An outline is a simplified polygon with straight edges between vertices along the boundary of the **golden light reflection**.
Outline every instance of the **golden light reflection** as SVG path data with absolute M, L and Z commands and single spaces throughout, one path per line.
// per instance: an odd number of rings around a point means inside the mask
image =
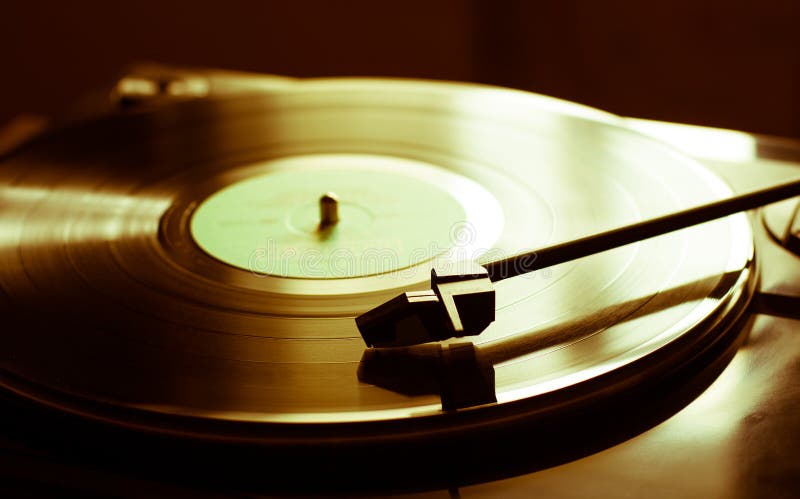
M 15 247 L 19 244 L 23 229 L 35 234 L 40 238 L 49 234 L 53 238 L 62 238 L 64 228 L 81 220 L 79 231 L 72 231 L 69 236 L 74 239 L 111 239 L 118 236 L 124 230 L 126 221 L 124 215 L 133 215 L 158 222 L 158 217 L 170 206 L 171 198 L 151 197 L 128 194 L 99 193 L 75 188 L 63 188 L 55 189 L 27 186 L 5 185 L 0 187 L 0 205 L 4 206 L 7 214 L 0 222 L 0 247 Z M 34 209 L 38 214 L 34 217 L 26 216 Z
M 149 97 L 157 95 L 159 92 L 158 82 L 144 78 L 128 77 L 120 80 L 117 84 L 116 91 L 121 95 L 143 97 Z
M 703 159 L 734 162 L 755 160 L 757 156 L 757 150 L 755 138 L 745 133 L 731 130 L 637 119 L 625 118 L 626 125 L 630 128 L 668 144 L 682 152 L 693 157 Z
M 463 94 L 451 93 L 450 98 L 459 110 L 474 110 L 480 113 L 488 109 L 502 108 L 504 112 L 504 119 L 518 119 L 529 122 L 533 119 L 547 119 L 551 117 L 557 120 L 566 117 L 580 118 L 602 123 L 619 124 L 621 119 L 616 115 L 594 108 L 544 95 L 505 89 L 500 90 L 490 87 L 483 88 L 472 85 L 467 85 Z
M 735 411 L 724 411 L 719 408 L 733 400 L 737 400 L 737 407 L 747 408 L 753 400 L 748 400 L 748 397 L 753 395 L 752 391 L 743 389 L 743 382 L 747 379 L 750 368 L 750 353 L 746 347 L 740 349 L 724 371 L 704 393 L 702 397 L 698 397 L 691 405 L 691 417 L 696 421 L 700 421 L 705 430 L 713 429 L 715 433 L 724 434 L 729 433 L 732 427 L 738 423 L 742 415 Z
M 52 188 L 9 185 L 2 185 L 0 189 L 0 202 L 11 203 L 17 208 L 26 208 L 32 204 L 38 203 L 46 197 L 48 204 L 68 202 L 70 207 L 78 203 L 84 208 L 95 208 L 104 212 L 110 209 L 124 209 L 135 205 L 146 206 L 162 206 L 169 203 L 170 199 L 166 197 L 143 196 L 139 194 L 114 194 L 106 192 L 101 193 L 88 190 L 72 188 Z M 5 206 L 10 207 L 10 203 Z

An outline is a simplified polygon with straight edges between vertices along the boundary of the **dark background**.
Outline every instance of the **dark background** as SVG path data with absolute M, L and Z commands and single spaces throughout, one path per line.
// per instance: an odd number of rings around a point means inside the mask
M 624 115 L 725 127 L 769 134 L 800 136 L 800 0 L 733 1 L 729 0 L 603 1 L 444 0 L 272 1 L 243 0 L 180 2 L 149 0 L 118 2 L 97 0 L 52 2 L 7 0 L 0 7 L 0 123 L 21 112 L 52 113 L 62 110 L 84 93 L 104 83 L 131 62 L 147 61 L 303 76 L 364 75 L 416 77 L 483 82 L 526 89 L 584 103 Z

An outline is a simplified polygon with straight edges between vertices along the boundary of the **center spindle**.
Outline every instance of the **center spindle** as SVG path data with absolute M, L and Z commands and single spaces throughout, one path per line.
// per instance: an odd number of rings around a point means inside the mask
M 319 230 L 324 230 L 328 229 L 339 222 L 338 206 L 339 202 L 337 195 L 331 192 L 327 192 L 319 199 L 320 215 Z

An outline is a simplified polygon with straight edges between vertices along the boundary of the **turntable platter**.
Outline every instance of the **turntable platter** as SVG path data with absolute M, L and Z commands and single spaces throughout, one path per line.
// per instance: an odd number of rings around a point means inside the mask
M 365 348 L 352 318 L 404 290 L 426 288 L 431 267 L 439 257 L 491 260 L 726 196 L 731 190 L 709 171 L 665 146 L 616 124 L 613 116 L 534 95 L 468 85 L 350 79 L 304 80 L 269 95 L 181 102 L 77 124 L 41 137 L 3 160 L 0 191 L 6 211 L 0 238 L 2 305 L 8 325 L 3 336 L 3 386 L 33 400 L 86 416 L 140 428 L 214 438 L 231 433 L 262 444 L 289 440 L 398 438 L 412 433 L 461 431 L 467 423 L 491 424 L 512 409 L 516 417 L 565 410 L 543 396 L 568 389 L 580 399 L 596 399 L 675 370 L 726 332 L 750 298 L 755 279 L 752 236 L 745 215 L 738 215 L 497 283 L 497 321 L 473 341 L 494 367 L 497 403 L 445 413 L 436 394 L 407 395 L 359 381 L 357 371 Z M 342 197 L 342 225 L 333 240 L 316 237 L 313 220 L 317 199 L 328 190 Z

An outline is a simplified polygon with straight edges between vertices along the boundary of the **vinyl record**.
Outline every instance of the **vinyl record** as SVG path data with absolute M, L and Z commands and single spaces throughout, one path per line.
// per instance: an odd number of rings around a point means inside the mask
M 148 431 L 211 439 L 238 439 L 262 445 L 328 442 L 367 444 L 439 434 L 465 435 L 516 419 L 545 419 L 672 374 L 723 337 L 748 301 L 755 282 L 753 239 L 745 215 L 734 216 L 497 283 L 497 321 L 472 340 L 483 363 L 493 368 L 495 400 L 443 412 L 440 393 L 399 389 L 358 378 L 365 347 L 353 318 L 405 290 L 428 288 L 433 263 L 467 258 L 485 262 L 727 196 L 732 191 L 708 170 L 661 144 L 622 127 L 613 116 L 584 107 L 516 91 L 434 82 L 333 79 L 299 81 L 271 94 L 180 102 L 116 114 L 61 128 L 31 142 L 0 162 L 0 192 L 5 213 L 0 234 L 0 279 L 5 330 L 2 336 L 3 387 L 32 400 L 89 418 Z M 319 231 L 319 198 L 329 192 L 338 196 L 340 221 L 331 232 Z

